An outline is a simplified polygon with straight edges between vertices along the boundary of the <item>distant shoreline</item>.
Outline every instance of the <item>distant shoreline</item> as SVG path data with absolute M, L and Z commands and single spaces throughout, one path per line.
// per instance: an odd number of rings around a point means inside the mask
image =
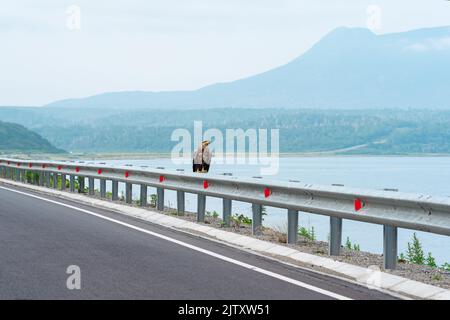
M 156 152 L 121 152 L 89 153 L 55 154 L 42 154 L 38 153 L 28 154 L 9 154 L 0 152 L 5 157 L 28 159 L 33 159 L 37 158 L 55 160 L 61 159 L 62 160 L 78 159 L 101 160 L 116 160 L 127 159 L 134 160 L 147 159 L 170 158 L 172 154 L 168 153 Z M 356 157 L 450 157 L 450 153 L 422 153 L 400 154 L 346 154 L 326 152 L 308 152 L 302 153 L 281 153 L 278 155 L 282 158 L 297 157 L 320 157 L 324 158 L 331 157 L 339 157 L 343 158 Z M 240 154 L 239 157 L 248 156 L 247 154 Z

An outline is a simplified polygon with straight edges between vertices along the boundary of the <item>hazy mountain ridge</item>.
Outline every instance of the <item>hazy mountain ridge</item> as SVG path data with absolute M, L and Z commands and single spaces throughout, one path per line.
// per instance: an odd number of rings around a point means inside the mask
M 296 108 L 326 108 L 349 109 L 384 108 L 450 108 L 450 27 L 439 27 L 382 35 L 376 35 L 367 29 L 355 28 L 339 28 L 329 33 L 305 53 L 287 64 L 254 76 L 232 82 L 215 84 L 193 91 L 148 92 L 138 91 L 105 93 L 85 98 L 56 101 L 47 105 L 52 107 L 121 108 L 213 108 L 236 107 L 267 108 L 275 107 Z

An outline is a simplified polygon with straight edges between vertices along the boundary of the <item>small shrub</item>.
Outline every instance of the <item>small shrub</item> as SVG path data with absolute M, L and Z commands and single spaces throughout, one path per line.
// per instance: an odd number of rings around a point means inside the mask
M 350 237 L 347 237 L 345 247 L 349 250 L 360 251 L 360 245 L 355 243 L 352 243 L 349 238 Z
M 406 256 L 407 254 L 407 260 L 411 263 L 422 265 L 425 263 L 425 258 L 421 243 L 420 242 L 415 233 L 414 232 L 413 236 L 412 243 L 408 242 L 407 247 L 407 251 Z
M 348 236 L 346 239 L 346 242 L 345 247 L 350 250 L 352 249 L 352 244 Z
M 233 225 L 236 230 L 240 229 L 241 225 L 243 221 L 244 216 L 242 215 L 235 214 L 231 216 L 231 221 Z
M 157 201 L 157 195 L 155 194 L 151 194 L 150 197 L 150 206 L 152 207 L 156 207 Z
M 242 224 L 252 224 L 252 219 L 251 219 L 247 217 L 242 214 L 235 214 L 231 216 L 231 222 L 235 229 L 239 229 L 240 228 Z
M 430 251 L 426 259 L 426 265 L 430 266 L 431 267 L 436 268 L 437 266 L 435 259 L 432 255 Z
M 315 241 L 316 239 L 314 228 L 315 227 L 308 229 L 304 227 L 300 227 L 298 231 L 298 234 L 306 239 L 311 241 Z
M 446 263 L 448 262 L 444 263 L 441 267 L 441 269 L 445 270 L 446 271 L 450 271 L 450 263 Z
M 410 263 L 421 265 L 426 265 L 433 268 L 437 268 L 438 267 L 435 260 L 430 251 L 426 257 L 423 250 L 422 245 L 416 234 L 417 233 L 413 233 L 412 243 L 408 242 L 407 246 L 406 259 L 403 253 L 400 254 L 400 258 L 405 260 Z M 445 270 L 446 266 L 450 270 L 450 264 L 445 264 L 441 266 L 441 269 Z
M 252 223 L 252 219 L 242 215 L 241 214 L 242 218 L 242 223 L 249 225 L 253 224 Z

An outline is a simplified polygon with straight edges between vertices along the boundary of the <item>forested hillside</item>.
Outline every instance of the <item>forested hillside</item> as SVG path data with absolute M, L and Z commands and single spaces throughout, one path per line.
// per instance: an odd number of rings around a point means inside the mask
M 210 128 L 218 128 L 225 134 L 225 129 L 273 129 L 278 128 L 280 132 L 280 152 L 328 152 L 348 154 L 399 154 L 450 153 L 450 111 L 408 110 L 352 110 L 338 111 L 334 110 L 250 109 L 237 109 L 229 108 L 209 110 L 151 110 L 137 109 L 125 111 L 117 109 L 107 110 L 90 110 L 66 109 L 55 112 L 50 108 L 0 108 L 0 118 L 13 122 L 18 122 L 39 133 L 57 147 L 73 152 L 169 152 L 176 143 L 170 140 L 173 129 L 184 128 L 193 131 L 194 121 L 201 119 L 204 131 Z
M 51 145 L 49 141 L 45 139 L 38 134 L 25 128 L 24 126 L 18 124 L 3 122 L 0 121 L 0 152 L 26 152 L 59 153 L 64 151 L 58 149 Z

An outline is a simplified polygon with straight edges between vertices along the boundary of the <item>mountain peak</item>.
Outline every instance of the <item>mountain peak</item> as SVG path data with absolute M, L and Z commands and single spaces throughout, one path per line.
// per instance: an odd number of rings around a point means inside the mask
M 359 36 L 364 37 L 375 36 L 375 35 L 371 30 L 367 28 L 357 27 L 351 27 L 341 26 L 343 27 L 338 27 L 329 32 L 322 40 L 323 40 L 327 37 L 331 37 L 350 36 Z
M 267 108 L 272 107 L 301 108 L 339 108 L 343 109 L 378 108 L 449 108 L 450 92 L 447 85 L 450 81 L 450 27 L 445 27 L 422 29 L 393 34 L 377 35 L 368 29 L 360 28 L 340 27 L 330 32 L 304 54 L 285 65 L 251 77 L 227 83 L 211 85 L 195 91 L 161 92 L 140 92 L 109 94 L 103 94 L 83 99 L 54 102 L 52 106 L 127 108 L 212 108 L 245 107 Z

